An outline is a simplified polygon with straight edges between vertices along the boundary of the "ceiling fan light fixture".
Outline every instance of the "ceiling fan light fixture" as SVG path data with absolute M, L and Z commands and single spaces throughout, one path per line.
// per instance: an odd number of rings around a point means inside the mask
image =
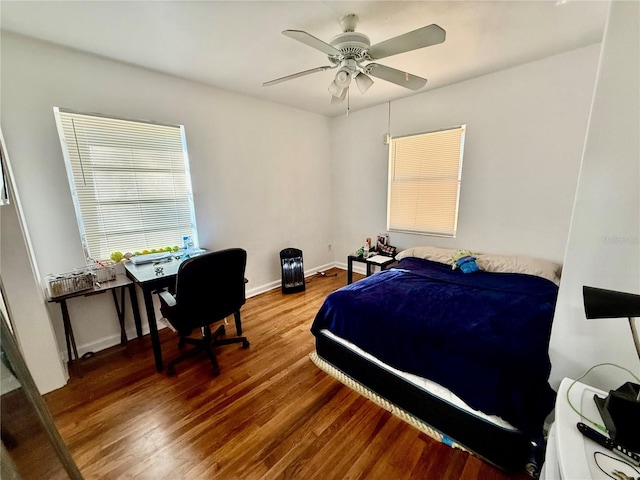
M 374 84 L 372 83 L 374 83 L 372 79 L 364 73 L 360 72 L 355 78 L 356 84 L 362 95 L 363 94 Z
M 332 94 L 332 96 L 330 100 L 330 104 L 335 104 L 340 103 L 344 101 L 346 97 L 348 92 L 348 87 L 344 89 L 343 88 L 339 96 L 336 96 Z
M 345 88 L 338 85 L 335 80 L 329 85 L 328 90 L 334 98 L 335 97 L 340 98 L 343 93 L 344 89 Z
M 334 80 L 337 85 L 341 88 L 346 88 L 350 85 L 352 74 L 349 69 L 343 67 L 337 72 Z

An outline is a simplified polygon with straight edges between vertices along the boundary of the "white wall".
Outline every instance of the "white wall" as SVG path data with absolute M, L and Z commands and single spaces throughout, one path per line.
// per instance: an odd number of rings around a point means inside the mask
M 452 239 L 429 236 L 390 233 L 391 244 L 403 248 L 418 245 L 431 245 L 496 253 L 528 255 L 562 262 L 564 254 L 595 77 L 600 46 L 594 45 L 393 102 L 391 106 L 391 135 L 398 136 L 440 129 L 463 124 L 467 124 L 457 238 Z M 365 238 L 386 230 L 386 204 L 388 149 L 382 140 L 388 124 L 388 105 L 380 105 L 335 120 L 332 125 L 333 156 L 334 220 L 334 237 L 336 261 L 344 263 L 347 255 L 363 244 Z
M 13 160 L 16 179 L 41 275 L 66 271 L 85 263 L 52 110 L 56 106 L 82 111 L 185 125 L 191 168 L 200 246 L 213 249 L 239 245 L 248 251 L 247 277 L 249 294 L 280 284 L 279 250 L 291 246 L 302 248 L 307 269 L 317 269 L 332 263 L 333 256 L 327 246 L 331 239 L 330 131 L 328 118 L 254 99 L 165 75 L 73 51 L 18 35 L 2 32 L 2 128 Z M 107 294 L 96 298 L 71 300 L 69 306 L 80 353 L 119 342 L 119 330 L 112 302 Z M 49 305 L 61 352 L 65 350 L 59 305 Z M 126 318 L 129 331 L 133 328 L 130 310 Z
M 36 281 L 29 254 L 29 249 L 21 223 L 17 197 L 11 191 L 10 204 L 0 206 L 0 276 L 6 296 L 3 300 L 6 304 L 6 312 L 3 307 L 3 315 L 12 322 L 14 333 L 21 347 L 22 354 L 34 380 L 42 394 L 60 387 L 66 382 L 67 374 L 60 359 L 54 332 L 40 288 Z M 2 370 L 2 393 L 18 386 L 17 381 L 9 372 Z M 11 159 L 11 153 L 6 149 L 7 158 Z M 8 182 L 12 181 L 9 174 Z
M 288 245 L 303 248 L 307 270 L 345 262 L 346 255 L 362 244 L 364 238 L 386 229 L 387 148 L 381 138 L 387 130 L 388 105 L 374 107 L 332 120 L 80 53 L 11 34 L 2 33 L 2 125 L 14 167 L 41 274 L 64 271 L 84 262 L 52 112 L 53 106 L 185 125 L 192 169 L 200 243 L 209 249 L 238 245 L 249 250 L 248 276 L 254 292 L 279 283 L 278 251 Z M 394 102 L 391 107 L 391 134 L 397 136 L 466 123 L 467 128 L 459 229 L 457 239 L 391 234 L 391 242 L 399 247 L 426 244 L 499 253 L 521 253 L 562 262 L 564 256 L 600 48 L 595 45 Z M 119 333 L 110 299 L 105 296 L 97 304 L 80 298 L 69 303 L 79 345 L 86 348 L 118 343 Z M 58 335 L 58 347 L 64 351 L 59 308 L 54 304 L 48 308 Z M 49 319 L 41 314 L 36 320 L 44 325 Z M 565 269 L 572 263 L 568 250 Z
M 604 362 L 611 362 L 625 367 L 640 376 L 640 365 L 633 344 L 628 323 L 625 319 L 586 320 L 582 295 L 582 285 L 640 294 L 640 55 L 640 2 L 615 1 L 612 5 L 604 41 L 600 68 L 583 159 L 564 265 L 564 270 L 552 333 L 550 351 L 553 366 L 551 382 L 556 387 L 563 377 L 577 378 L 593 365 Z M 603 367 L 594 371 L 585 381 L 606 391 L 632 379 L 628 374 L 610 367 Z

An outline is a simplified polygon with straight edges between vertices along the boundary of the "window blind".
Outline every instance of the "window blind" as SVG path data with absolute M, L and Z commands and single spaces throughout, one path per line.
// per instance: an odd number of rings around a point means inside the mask
M 182 245 L 182 236 L 191 235 L 197 247 L 197 239 L 184 127 L 112 118 L 72 112 L 54 108 L 55 114 L 82 240 L 87 256 L 96 259 L 107 259 L 113 251 L 134 252 Z
M 466 125 L 456 128 L 397 138 L 393 138 L 390 143 L 388 206 L 388 230 L 394 231 L 456 237 L 458 210 L 465 133 Z

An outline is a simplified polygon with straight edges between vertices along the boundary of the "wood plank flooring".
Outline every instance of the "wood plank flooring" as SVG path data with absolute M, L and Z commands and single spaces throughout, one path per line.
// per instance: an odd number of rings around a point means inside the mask
M 200 357 L 178 364 L 175 378 L 155 372 L 149 337 L 130 341 L 125 349 L 118 347 L 100 352 L 83 367 L 83 378 L 71 378 L 67 386 L 45 396 L 45 400 L 63 437 L 84 477 L 88 479 L 347 479 L 456 479 L 475 480 L 530 479 L 524 472 L 512 477 L 473 456 L 434 441 L 319 370 L 308 358 L 315 345 L 309 327 L 326 294 L 346 284 L 346 272 L 335 268 L 323 276 L 310 277 L 306 292 L 284 295 L 277 289 L 249 299 L 242 310 L 243 330 L 252 344 L 246 351 L 235 345 L 220 347 L 216 352 L 222 370 L 218 377 L 211 376 L 209 360 Z M 178 355 L 176 336 L 166 328 L 160 332 L 165 362 Z M 230 321 L 228 335 L 236 332 Z

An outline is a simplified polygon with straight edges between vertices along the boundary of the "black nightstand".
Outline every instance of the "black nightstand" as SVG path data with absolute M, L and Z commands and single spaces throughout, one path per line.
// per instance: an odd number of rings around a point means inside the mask
M 395 258 L 391 257 L 384 257 L 375 254 L 371 257 L 365 258 L 362 256 L 352 255 L 348 255 L 347 285 L 353 283 L 353 261 L 367 264 L 366 265 L 366 276 L 369 276 L 373 273 L 372 268 L 375 266 L 379 266 L 381 270 L 385 270 L 387 267 L 396 262 Z

